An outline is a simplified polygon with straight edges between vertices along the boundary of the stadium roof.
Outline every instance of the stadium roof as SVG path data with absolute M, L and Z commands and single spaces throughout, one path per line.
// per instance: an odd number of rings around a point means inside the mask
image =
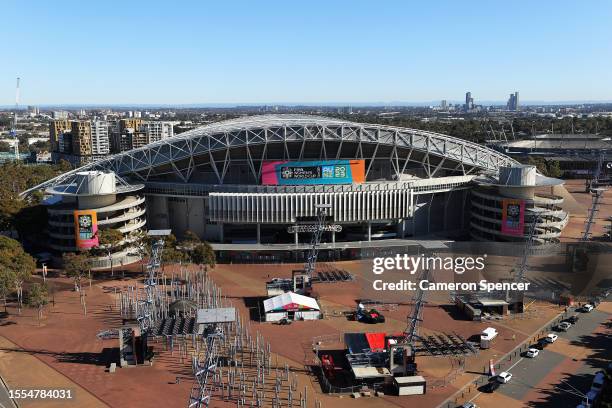
M 195 169 L 201 160 L 208 161 L 218 178 L 218 183 L 222 184 L 231 159 L 230 150 L 245 147 L 251 171 L 256 172 L 254 162 L 265 157 L 266 147 L 272 144 L 283 145 L 288 152 L 287 144 L 298 143 L 304 145 L 308 142 L 327 143 L 352 143 L 358 145 L 362 154 L 361 144 L 373 147 L 374 156 L 380 145 L 392 150 L 392 160 L 396 173 L 401 173 L 401 164 L 410 161 L 415 161 L 417 156 L 431 179 L 440 168 L 449 168 L 467 174 L 475 170 L 496 173 L 501 166 L 519 164 L 514 159 L 482 145 L 442 134 L 414 129 L 353 122 L 318 116 L 285 114 L 275 115 L 250 116 L 206 125 L 132 150 L 113 155 L 68 172 L 25 191 L 22 195 L 27 195 L 33 191 L 67 183 L 76 172 L 87 170 L 111 170 L 122 176 L 147 181 L 152 177 L 167 174 L 173 174 L 185 183 L 189 182 Z M 255 148 L 264 146 L 262 158 L 252 157 Z M 227 159 L 219 165 L 219 157 Z M 398 153 L 399 147 L 407 151 Z

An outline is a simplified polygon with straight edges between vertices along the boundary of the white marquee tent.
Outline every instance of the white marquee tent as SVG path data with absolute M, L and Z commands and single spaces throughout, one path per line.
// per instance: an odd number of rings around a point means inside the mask
M 291 292 L 287 292 L 263 301 L 266 317 L 266 321 L 278 321 L 283 319 L 294 320 L 315 320 L 320 318 L 320 308 L 316 299 Z

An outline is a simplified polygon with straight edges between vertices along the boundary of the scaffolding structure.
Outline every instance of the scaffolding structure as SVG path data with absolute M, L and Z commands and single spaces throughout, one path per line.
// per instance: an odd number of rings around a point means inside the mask
M 147 268 L 147 276 L 144 282 L 146 297 L 141 302 L 137 319 L 141 330 L 141 335 L 146 338 L 153 326 L 157 317 L 155 310 L 156 306 L 156 298 L 158 294 L 156 288 L 158 281 L 158 272 L 161 266 L 164 243 L 164 236 L 169 235 L 170 230 L 159 230 L 157 231 L 149 231 L 148 236 L 154 237 L 151 247 L 151 252 Z
M 317 211 L 317 222 L 315 225 L 311 239 L 309 252 L 306 259 L 305 268 L 305 272 L 309 280 L 313 277 L 317 260 L 321 238 L 326 226 L 326 218 L 331 207 L 331 204 L 316 204 L 315 207 Z
M 192 357 L 192 369 L 194 374 L 195 380 L 190 393 L 188 408 L 195 408 L 208 407 L 212 396 L 211 378 L 216 373 L 219 360 L 219 354 L 217 348 L 217 340 L 223 338 L 224 334 L 222 329 L 216 326 L 212 326 L 210 332 L 206 334 L 206 348 L 203 362 L 200 361 L 200 356 L 197 355 Z
M 419 328 L 419 324 L 422 320 L 423 311 L 423 307 L 426 302 L 424 298 L 425 296 L 425 292 L 419 287 L 413 299 L 413 307 L 411 315 L 409 316 L 407 329 L 405 330 L 406 338 L 406 342 L 415 350 L 415 343 L 419 336 L 418 330 Z M 424 269 L 419 280 L 429 280 L 430 269 Z
M 600 177 L 602 172 L 604 157 L 603 153 L 600 155 L 590 183 L 589 191 L 592 196 L 592 201 L 591 206 L 588 211 L 587 217 L 585 221 L 584 230 L 581 237 L 581 242 L 586 242 L 590 240 L 591 236 L 591 230 L 596 218 L 603 195 L 606 189 L 598 186 Z

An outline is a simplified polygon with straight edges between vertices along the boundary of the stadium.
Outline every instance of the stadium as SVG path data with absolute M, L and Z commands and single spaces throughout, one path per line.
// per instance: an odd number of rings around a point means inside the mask
M 141 193 L 146 199 L 147 229 L 170 229 L 179 237 L 189 230 L 210 242 L 219 254 L 237 258 L 257 255 L 273 259 L 289 259 L 306 250 L 311 237 L 307 227 L 316 221 L 318 204 L 330 204 L 322 250 L 342 252 L 377 250 L 422 238 L 478 237 L 506 241 L 524 239 L 531 209 L 538 206 L 538 186 L 560 185 L 560 180 L 545 178 L 500 152 L 465 140 L 426 131 L 303 115 L 265 115 L 246 117 L 210 124 L 140 148 L 114 155 L 63 174 L 27 191 L 45 190 L 48 194 L 75 183 L 75 177 L 84 172 L 113 172 L 127 183 L 145 186 Z M 550 206 L 540 206 L 537 233 L 547 240 L 554 240 L 560 233 L 565 218 L 559 207 L 560 197 Z M 486 190 L 486 197 L 480 192 L 474 211 L 470 195 L 473 189 Z M 547 211 L 554 215 L 555 229 L 548 229 Z M 469 234 L 476 227 L 478 234 Z

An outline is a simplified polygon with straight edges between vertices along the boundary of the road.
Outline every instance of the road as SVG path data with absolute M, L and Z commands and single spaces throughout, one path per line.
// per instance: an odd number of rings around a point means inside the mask
M 0 408 L 15 408 L 17 407 L 13 400 L 10 399 L 6 385 L 3 380 L 0 379 Z
M 610 319 L 610 313 L 596 309 L 589 313 L 579 313 L 580 317 L 579 321 L 566 332 L 557 332 L 559 339 L 553 344 L 542 350 L 536 358 L 521 358 L 512 363 L 509 367 L 504 367 L 503 370 L 512 373 L 513 377 L 510 383 L 501 385 L 495 393 L 500 395 L 494 396 L 480 393 L 474 396 L 470 401 L 482 407 L 492 406 L 493 402 L 498 400 L 527 402 L 528 394 L 533 393 L 535 387 L 542 383 L 551 372 L 562 363 L 568 360 L 567 349 L 575 353 L 578 347 L 584 348 L 580 343 L 583 338 L 595 332 L 601 324 Z M 575 408 L 582 400 L 578 392 L 586 393 L 590 387 L 591 375 L 599 369 L 588 364 L 581 364 L 577 371 L 567 378 L 567 382 L 558 384 L 560 389 L 550 389 L 542 390 L 544 395 L 553 395 L 547 399 L 552 403 L 548 406 Z M 529 404 L 533 406 L 547 406 L 546 402 Z

